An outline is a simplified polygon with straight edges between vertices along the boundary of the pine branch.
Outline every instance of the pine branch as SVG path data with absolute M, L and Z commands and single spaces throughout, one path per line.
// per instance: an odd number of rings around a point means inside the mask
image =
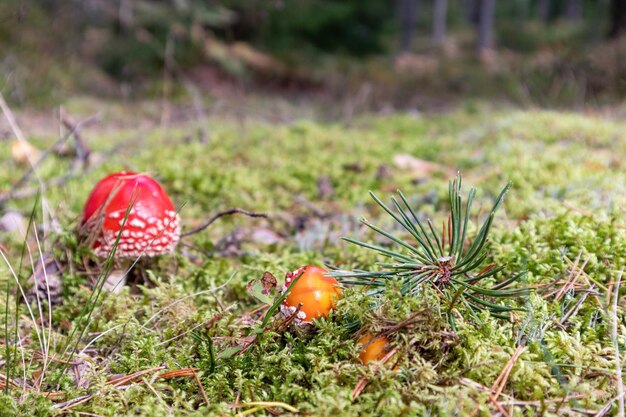
M 346 285 L 367 286 L 369 296 L 382 297 L 389 281 L 401 282 L 400 292 L 404 297 L 419 294 L 427 286 L 435 287 L 451 311 L 453 307 L 464 306 L 470 309 L 471 316 L 477 319 L 476 312 L 487 310 L 495 317 L 510 319 L 513 311 L 523 311 L 523 308 L 502 304 L 501 300 L 526 296 L 531 291 L 524 286 L 509 288 L 524 277 L 524 272 L 498 280 L 506 265 L 484 264 L 489 255 L 488 238 L 496 213 L 511 185 L 505 186 L 495 200 L 490 212 L 473 239 L 467 242 L 472 204 L 476 195 L 476 189 L 471 188 L 465 205 L 461 194 L 462 182 L 460 173 L 449 184 L 449 197 L 450 211 L 447 221 L 443 222 L 442 232 L 438 232 L 430 220 L 422 221 L 403 193 L 398 191 L 398 198 L 392 197 L 392 207 L 386 204 L 374 194 L 369 193 L 377 204 L 411 235 L 413 242 L 393 235 L 363 218 L 362 223 L 376 233 L 391 241 L 396 248 L 385 247 L 351 238 L 342 238 L 348 242 L 376 252 L 390 260 L 378 265 L 379 271 L 360 270 L 348 271 L 336 269 L 330 274 Z

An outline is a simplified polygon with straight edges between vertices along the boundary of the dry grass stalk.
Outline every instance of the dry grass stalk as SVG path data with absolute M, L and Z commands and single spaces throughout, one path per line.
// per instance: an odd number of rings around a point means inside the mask
M 613 292 L 613 298 L 611 316 L 611 337 L 614 349 L 615 363 L 615 371 L 617 382 L 618 417 L 624 417 L 624 387 L 622 371 L 622 367 L 619 349 L 618 334 L 618 311 L 619 291 L 624 269 L 623 267 L 617 277 L 616 283 Z
M 584 260 L 582 265 L 579 268 L 578 266 L 582 252 L 581 250 L 578 255 L 574 264 L 570 271 L 566 284 L 560 288 L 559 292 L 555 295 L 555 301 L 560 301 L 564 294 L 571 289 L 583 272 L 585 267 L 589 260 L 589 256 Z
M 398 352 L 398 348 L 392 348 L 380 361 L 380 363 L 374 366 L 374 373 L 376 374 L 384 364 L 385 364 Z M 357 384 L 352 394 L 352 399 L 355 400 L 362 392 L 369 382 L 366 377 L 363 377 Z

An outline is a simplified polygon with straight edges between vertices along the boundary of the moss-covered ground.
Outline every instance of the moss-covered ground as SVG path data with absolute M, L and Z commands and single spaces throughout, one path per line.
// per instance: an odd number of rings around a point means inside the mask
M 591 114 L 511 110 L 475 105 L 442 115 L 410 114 L 358 116 L 348 125 L 303 120 L 276 123 L 256 118 L 218 117 L 145 128 L 139 122 L 115 127 L 115 111 L 95 128 L 84 128 L 83 135 L 96 154 L 89 170 L 45 188 L 35 214 L 42 250 L 64 260 L 62 302 L 53 308 L 51 325 L 35 307 L 33 321 L 24 303 L 16 303 L 16 285 L 7 265 L 0 261 L 2 292 L 1 341 L 0 377 L 8 373 L 12 384 L 0 396 L 0 415 L 204 416 L 209 415 L 289 415 L 291 406 L 304 416 L 582 415 L 617 411 L 616 344 L 624 352 L 626 326 L 623 296 L 618 298 L 616 316 L 612 307 L 616 281 L 626 261 L 626 122 Z M 340 240 L 341 235 L 373 241 L 379 239 L 357 222 L 361 216 L 393 229 L 390 220 L 368 195 L 370 189 L 386 201 L 397 188 L 409 196 L 418 214 L 440 225 L 447 214 L 448 181 L 458 169 L 463 173 L 466 193 L 470 185 L 479 188 L 472 224 L 483 218 L 500 189 L 509 180 L 513 185 L 495 219 L 486 263 L 507 264 L 503 277 L 526 269 L 521 285 L 535 289 L 529 297 L 512 301 L 524 309 L 507 322 L 484 315 L 478 323 L 457 305 L 455 330 L 446 321 L 446 306 L 426 291 L 421 297 L 401 298 L 392 284 L 383 303 L 371 311 L 361 289 L 346 288 L 331 317 L 319 320 L 311 333 L 277 327 L 279 317 L 257 335 L 262 304 L 247 289 L 248 283 L 269 271 L 281 282 L 286 272 L 305 264 L 331 264 L 344 268 L 375 268 L 381 257 Z M 174 255 L 138 264 L 143 280 L 115 295 L 103 293 L 71 358 L 62 352 L 72 329 L 81 329 L 81 311 L 93 292 L 82 266 L 87 252 L 77 246 L 73 231 L 88 193 L 98 179 L 120 169 L 148 172 L 160 181 L 180 209 L 184 229 L 189 230 L 220 210 L 236 207 L 270 214 L 268 219 L 226 216 L 203 232 L 183 239 Z M 412 317 L 389 336 L 397 351 L 397 367 L 359 364 L 356 338 L 347 325 L 358 319 L 361 328 L 379 332 Z M 21 255 L 24 239 L 13 233 L 0 234 L 0 249 L 17 273 L 22 258 L 21 280 L 27 289 L 30 261 Z M 0 141 L 0 190 L 7 191 L 28 169 L 11 158 L 10 140 Z M 72 159 L 53 154 L 37 168 L 38 177 L 44 184 L 70 171 Z M 29 218 L 36 197 L 13 198 L 5 205 Z M 31 143 L 43 150 L 56 140 L 55 130 L 28 136 Z M 123 383 L 111 383 L 111 378 L 147 371 Z M 126 109 L 118 118 L 128 120 L 140 110 Z M 27 242 L 37 259 L 37 244 L 31 234 Z M 352 395 L 360 381 L 368 383 L 355 399 Z M 45 337 L 50 349 L 42 355 L 40 338 Z M 38 185 L 36 176 L 20 190 Z M 243 352 L 238 351 L 256 336 L 256 341 Z M 205 131 L 207 143 L 200 141 L 198 131 Z M 439 164 L 433 170 L 418 160 Z M 617 320 L 617 335 L 612 334 L 612 321 Z

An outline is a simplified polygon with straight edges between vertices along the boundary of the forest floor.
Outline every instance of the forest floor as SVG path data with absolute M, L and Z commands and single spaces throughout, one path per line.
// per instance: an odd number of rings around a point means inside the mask
M 357 115 L 349 111 L 341 122 L 320 121 L 310 108 L 280 100 L 247 100 L 245 107 L 150 103 L 115 105 L 83 97 L 64 106 L 92 153 L 85 165 L 71 153 L 75 139 L 68 135 L 66 152 L 51 152 L 37 165 L 36 174 L 14 188 L 29 167 L 16 153 L 15 127 L 0 124 L 0 196 L 12 192 L 3 207 L 35 222 L 39 240 L 16 231 L 0 233 L 0 287 L 3 291 L 0 321 L 0 416 L 31 415 L 291 415 L 323 416 L 478 415 L 590 415 L 615 413 L 623 395 L 615 353 L 625 345 L 625 299 L 618 282 L 626 261 L 626 122 L 608 114 L 515 109 L 475 103 L 439 114 L 408 112 Z M 279 316 L 261 328 L 261 317 L 267 309 L 250 283 L 270 271 L 281 285 L 286 273 L 307 264 L 376 270 L 383 257 L 339 239 L 344 236 L 389 245 L 358 221 L 362 217 L 400 233 L 367 193 L 372 190 L 385 202 L 400 188 L 408 197 L 418 216 L 440 226 L 448 214 L 448 182 L 459 170 L 463 175 L 463 195 L 478 187 L 470 224 L 472 238 L 505 183 L 513 184 L 494 220 L 487 256 L 480 266 L 507 265 L 493 282 L 526 271 L 517 285 L 533 289 L 529 296 L 493 302 L 523 308 L 504 320 L 481 313 L 474 317 L 463 304 L 454 306 L 455 327 L 450 324 L 448 308 L 432 290 L 401 298 L 398 287 L 390 282 L 384 298 L 372 310 L 362 289 L 346 287 L 331 316 L 317 321 L 311 333 L 280 325 Z M 78 245 L 74 232 L 89 191 L 100 178 L 119 169 L 150 173 L 163 185 L 179 209 L 184 230 L 190 230 L 219 211 L 235 207 L 269 214 L 267 219 L 225 216 L 202 232 L 182 239 L 174 255 L 140 262 L 135 269 L 138 281 L 118 294 L 103 293 L 96 301 L 84 268 L 96 259 Z M 61 302 L 52 309 L 50 322 L 45 308 L 28 310 L 15 282 L 28 289 L 31 264 L 46 252 L 63 262 Z M 16 112 L 17 124 L 34 149 L 26 151 L 36 159 L 64 133 L 53 111 Z M 372 333 L 386 331 L 396 354 L 394 367 L 359 363 L 354 323 Z M 82 308 L 93 304 L 93 313 L 87 321 Z

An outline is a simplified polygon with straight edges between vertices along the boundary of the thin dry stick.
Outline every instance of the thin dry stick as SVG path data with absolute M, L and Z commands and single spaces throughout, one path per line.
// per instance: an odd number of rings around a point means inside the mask
M 608 287 L 604 285 L 600 282 L 598 280 L 594 279 L 588 275 L 583 271 L 582 270 L 582 275 L 587 283 L 592 282 L 600 288 L 605 291 L 608 291 Z M 564 257 L 564 259 L 568 264 L 570 267 L 574 267 L 572 262 L 568 257 Z
M 0 373 L 0 388 L 4 388 L 7 383 L 10 387 L 15 388 L 19 387 L 19 385 L 12 380 L 7 380 L 7 378 L 5 374 L 1 372 Z
M 559 301 L 563 296 L 573 285 L 577 280 L 583 271 L 585 267 L 589 260 L 589 257 L 586 258 L 581 266 L 578 266 L 579 261 L 582 253 L 582 250 L 578 255 L 569 275 L 568 279 L 565 285 L 561 287 L 560 291 L 556 294 L 555 301 Z
M 196 372 L 194 370 L 193 372 L 193 376 L 197 384 L 202 397 L 207 405 L 208 407 L 210 404 L 210 402 L 205 391 L 201 381 Z
M 618 310 L 619 290 L 624 270 L 624 267 L 617 276 L 617 280 L 613 292 L 612 314 L 611 319 L 611 337 L 615 353 L 615 368 L 617 381 L 618 403 L 618 417 L 624 417 L 624 388 L 622 370 L 618 340 L 618 316 L 617 318 Z
M 425 315 L 424 317 L 425 310 L 420 310 L 413 313 L 409 317 L 402 321 L 396 324 L 389 327 L 385 327 L 383 332 L 382 332 L 377 336 L 379 337 L 383 336 L 387 336 L 403 328 L 426 320 Z M 364 348 L 375 340 L 373 339 L 365 345 Z
M 62 411 L 66 411 L 76 406 L 83 404 L 96 395 L 100 393 L 100 391 L 95 391 L 97 392 L 78 397 L 73 399 L 62 403 L 56 404 L 51 407 L 53 409 L 58 409 Z
M 169 405 L 165 402 L 161 396 L 145 377 L 142 377 L 141 380 L 156 397 L 168 410 L 168 415 L 172 415 L 172 411 L 173 411 Z
M 76 154 L 77 158 L 83 169 L 86 168 L 91 151 L 87 145 L 86 142 L 77 126 L 77 124 L 66 112 L 62 110 L 60 114 L 61 123 L 71 132 L 72 132 L 75 140 L 75 147 L 77 155 Z M 76 163 L 74 161 L 73 168 Z
M 538 401 L 525 401 L 517 400 L 503 401 L 499 404 L 506 405 L 515 405 L 526 406 L 541 407 L 547 405 L 545 404 L 563 403 L 568 401 L 581 399 L 590 397 L 588 394 L 577 394 L 561 398 L 551 399 L 545 399 Z
M 525 349 L 525 345 L 519 345 L 516 350 L 504 367 L 501 373 L 496 380 L 490 389 L 493 393 L 493 398 L 496 402 L 500 396 L 505 386 L 511 372 L 516 362 L 519 358 Z
M 79 353 L 79 356 L 84 354 L 87 349 L 98 340 L 103 337 L 105 336 L 109 333 L 117 329 L 118 328 L 126 325 L 126 323 L 121 323 L 103 332 L 98 335 L 88 343 L 85 346 Z
M 41 351 L 45 351 L 45 342 L 43 344 L 42 331 L 38 325 L 34 314 L 32 309 L 28 303 L 28 299 L 16 273 L 9 261 L 7 257 L 2 249 L 0 249 L 0 256 L 4 261 L 8 268 L 10 273 L 14 280 L 25 303 L 34 327 L 39 345 Z M 17 340 L 20 341 L 20 339 Z M 23 350 L 22 353 L 23 356 Z
M 526 406 L 537 407 L 537 408 L 555 404 L 560 407 L 560 404 L 573 400 L 577 400 L 587 398 L 589 398 L 590 394 L 576 394 L 560 398 L 544 399 L 537 401 L 526 401 L 516 400 L 512 397 L 504 393 L 500 395 L 509 399 L 498 402 L 499 405 L 504 406 Z M 461 378 L 460 380 L 461 384 L 481 391 L 487 393 L 491 393 L 491 388 L 488 388 L 468 378 Z
M 219 290 L 227 286 L 237 273 L 235 271 L 228 279 L 228 280 L 221 285 L 217 287 L 207 290 L 205 290 L 188 295 L 174 301 L 155 313 L 142 324 L 141 328 L 146 329 L 148 324 L 154 320 L 157 316 L 163 313 L 168 310 L 175 305 L 187 299 L 195 297 L 199 295 L 217 292 Z
M 42 250 L 42 246 L 37 231 L 37 225 L 35 221 L 33 224 L 34 230 L 34 234 L 36 241 L 39 255 L 42 265 L 44 265 L 43 270 L 44 279 L 46 287 L 46 291 L 48 307 L 48 334 L 46 338 L 45 323 L 42 323 L 42 335 L 45 349 L 42 353 L 44 354 L 43 361 L 43 367 L 38 381 L 43 381 L 49 362 L 49 354 L 51 345 L 52 333 L 52 305 L 48 275 L 45 265 L 45 258 Z M 39 308 L 40 320 L 44 321 L 43 313 L 41 308 L 41 304 L 38 291 L 36 291 L 38 308 Z M 30 247 L 27 245 L 29 257 L 32 265 L 33 265 L 33 274 L 35 274 L 34 263 Z
M 505 416 L 509 416 L 509 414 L 498 401 L 498 397 L 499 398 L 507 382 L 511 372 L 516 362 L 519 358 L 525 349 L 525 346 L 523 344 L 518 346 L 516 350 L 504 367 L 501 373 L 493 384 L 489 393 L 489 397 L 491 401 L 496 407 L 501 414 Z
M 252 409 L 250 409 L 244 412 L 240 412 L 239 415 L 243 415 L 252 414 L 252 410 L 258 411 L 264 409 L 273 414 L 270 410 L 273 408 L 283 408 L 293 413 L 298 413 L 298 410 L 294 407 L 288 404 L 282 402 L 274 401 L 254 401 L 250 402 L 236 404 L 231 406 L 231 408 L 244 407 L 255 407 Z
M 584 272 L 584 269 L 590 259 L 588 256 L 584 261 L 582 265 L 579 267 L 577 272 L 573 279 L 563 288 L 563 294 L 560 296 L 564 296 L 565 292 L 570 291 Z
M 29 145 L 29 144 L 17 123 L 14 115 L 5 100 L 1 92 L 0 93 L 0 108 L 5 116 L 11 129 L 19 142 Z M 26 155 L 29 164 L 34 172 L 39 184 L 37 191 L 41 190 L 42 194 L 41 198 L 42 210 L 45 214 L 46 210 L 52 219 L 55 219 L 54 213 L 43 193 L 44 188 L 45 190 L 44 182 L 36 171 L 36 167 L 30 155 Z M 45 223 L 45 216 L 44 221 Z
M 494 399 L 493 395 L 490 395 L 489 397 L 491 402 L 495 405 L 501 415 L 505 417 L 510 417 L 509 413 L 507 412 L 501 404 Z
M 5 100 L 3 95 L 0 91 L 0 108 L 3 112 L 11 129 L 15 135 L 18 140 L 23 143 L 28 143 L 28 142 L 17 124 L 16 120 L 13 114 Z M 30 159 L 28 154 L 26 159 L 29 159 L 29 164 L 30 162 L 32 166 L 32 161 Z
M 96 115 L 79 122 L 67 133 L 62 136 L 43 152 L 37 160 L 30 163 L 30 168 L 11 186 L 10 190 L 1 196 L 0 197 L 0 203 L 4 203 L 13 197 L 19 191 L 21 186 L 25 184 L 29 180 L 33 174 L 36 174 L 36 169 L 46 160 L 48 156 L 55 152 L 57 148 L 65 143 L 68 139 L 77 134 L 82 127 L 89 124 L 94 121 L 97 121 L 98 116 Z
M 600 410 L 593 416 L 596 417 L 601 417 L 605 415 L 611 408 L 614 401 L 618 400 L 623 399 L 625 393 L 623 391 L 621 394 L 612 399 Z
M 381 366 L 388 362 L 398 352 L 398 348 L 393 348 L 380 360 L 380 364 L 377 364 L 374 368 L 374 373 L 378 372 Z M 357 384 L 352 394 L 352 399 L 354 400 L 358 397 L 368 384 L 367 378 L 363 377 Z
M 564 314 L 562 319 L 558 323 L 563 326 L 568 320 L 577 315 L 578 312 L 582 306 L 588 296 L 593 293 L 593 287 L 585 292 L 584 292 L 575 305 Z
M 589 211 L 585 210 L 582 209 L 576 206 L 572 203 L 564 200 L 563 205 L 567 208 L 583 215 L 586 217 L 593 217 L 593 213 Z
M 298 196 L 296 197 L 295 197 L 294 201 L 299 204 L 310 210 L 316 216 L 322 218 L 327 217 L 327 213 L 326 213 L 315 205 L 315 204 L 302 196 Z
M 181 369 L 172 371 L 168 371 L 156 376 L 156 380 L 164 379 L 168 379 L 182 377 L 186 377 L 193 376 L 199 388 L 200 393 L 207 405 L 211 404 L 210 403 L 201 381 L 196 372 L 199 368 L 185 368 Z
M 201 327 L 207 325 L 212 322 L 214 322 L 220 319 L 224 313 L 228 312 L 235 305 L 230 305 L 222 312 L 217 314 L 207 321 L 198 324 L 192 327 L 187 329 L 183 332 L 179 334 L 157 344 L 156 346 L 161 346 L 170 342 L 176 340 Z
M 232 209 L 226 210 L 219 212 L 202 225 L 196 228 L 181 234 L 181 237 L 186 237 L 200 232 L 207 228 L 218 219 L 221 217 L 238 213 L 243 214 L 250 217 L 259 218 L 267 218 L 269 215 L 262 213 L 257 213 L 238 208 L 234 208 Z
M 124 386 L 136 379 L 141 378 L 146 375 L 155 372 L 162 370 L 166 368 L 165 366 L 160 366 L 158 367 L 150 368 L 130 374 L 108 380 L 106 383 L 115 387 L 119 387 Z
M 142 139 L 156 128 L 145 128 L 133 136 L 121 141 L 102 154 L 103 157 L 96 162 L 91 164 L 87 169 L 80 173 L 70 171 L 61 175 L 52 178 L 45 183 L 38 187 L 21 188 L 18 190 L 14 190 L 11 196 L 13 200 L 31 197 L 41 191 L 41 188 L 47 189 L 64 185 L 71 180 L 78 179 L 97 168 L 105 162 L 107 157 L 114 155 L 119 152 L 119 150 L 132 143 Z M 5 198 L 6 194 L 4 194 L 0 199 Z

